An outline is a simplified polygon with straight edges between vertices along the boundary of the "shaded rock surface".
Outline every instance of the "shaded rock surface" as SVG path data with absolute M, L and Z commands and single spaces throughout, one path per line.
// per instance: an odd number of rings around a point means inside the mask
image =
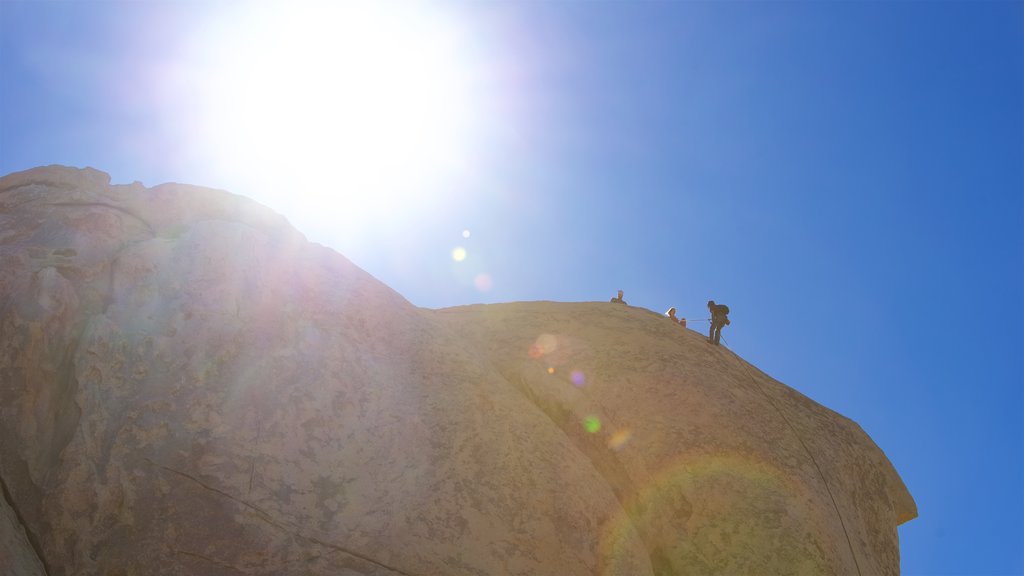
M 787 388 L 728 351 L 643 309 L 599 303 L 519 303 L 421 310 L 335 252 L 308 241 L 275 212 L 230 193 L 182 185 L 115 186 L 99 171 L 49 166 L 0 178 L 0 472 L 11 506 L 0 505 L 0 553 L 16 557 L 28 574 L 300 574 L 898 574 L 897 525 L 916 516 L 916 505 L 883 453 L 856 424 Z
M 45 572 L 44 568 L 27 537 L 23 525 L 7 501 L 6 497 L 0 497 L 0 576 L 42 576 Z

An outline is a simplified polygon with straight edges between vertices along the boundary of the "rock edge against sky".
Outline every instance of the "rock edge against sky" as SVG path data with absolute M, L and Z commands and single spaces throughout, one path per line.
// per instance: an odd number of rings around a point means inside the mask
M 0 509 L 0 558 L 10 558 L 6 574 L 524 574 L 899 574 L 898 524 L 916 517 L 916 505 L 887 458 L 858 425 L 774 380 L 733 354 L 645 309 L 605 303 L 525 302 L 421 310 L 326 246 L 310 243 L 278 214 L 241 196 L 182 184 L 113 186 L 102 171 L 51 166 L 0 178 Z

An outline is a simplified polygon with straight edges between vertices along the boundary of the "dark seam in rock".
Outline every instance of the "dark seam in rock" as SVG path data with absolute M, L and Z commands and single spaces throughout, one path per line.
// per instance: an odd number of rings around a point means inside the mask
M 235 571 L 241 574 L 247 574 L 246 571 L 233 565 L 204 555 L 188 551 L 175 548 L 170 548 L 171 552 L 201 559 L 223 568 L 227 568 Z
M 284 525 L 276 520 L 268 513 L 257 506 L 235 497 L 223 491 L 213 487 L 194 477 L 184 472 L 159 464 L 148 458 L 143 458 L 149 463 L 162 469 L 190 480 L 206 489 L 245 506 L 256 512 L 263 520 L 293 536 L 340 552 L 404 576 L 416 576 L 410 573 L 405 572 L 364 555 L 334 544 L 329 543 L 314 537 L 305 535 L 300 532 L 298 527 Z
M 810 458 L 816 469 L 830 498 L 839 520 L 848 544 L 849 550 L 854 561 L 858 576 L 862 575 L 854 548 L 844 520 L 833 493 L 825 476 L 821 468 L 813 454 L 799 433 L 794 426 L 767 392 L 747 369 L 745 361 L 739 358 L 740 366 L 755 385 L 758 390 L 776 411 L 790 429 L 798 441 Z
M 137 220 L 143 224 L 151 234 L 155 236 L 155 231 L 152 225 L 139 215 L 123 207 L 103 202 L 54 202 L 47 205 L 58 207 L 87 207 L 92 206 L 108 208 L 125 214 Z
M 8 193 L 18 189 L 33 186 L 45 186 L 56 189 L 75 190 L 80 188 L 80 183 L 65 182 L 58 180 L 51 180 L 41 179 L 39 180 L 29 181 L 0 188 L 0 194 Z
M 29 205 L 40 200 L 36 197 L 30 197 L 18 202 L 12 202 L 0 203 L 0 214 L 13 214 L 16 210 L 25 205 Z M 9 190 L 0 190 L 1 195 Z M 11 190 L 19 188 L 24 186 L 17 186 L 11 189 Z
M 257 429 L 256 436 L 253 447 L 253 452 L 250 464 L 250 474 L 248 490 L 248 495 L 251 495 L 253 484 L 257 456 L 255 452 L 256 445 L 258 445 L 261 432 L 261 419 L 259 411 L 257 411 Z
M 237 218 L 219 217 L 213 217 L 209 218 L 198 218 L 187 222 L 187 226 L 193 226 L 197 224 L 213 222 L 233 224 L 244 226 L 268 237 L 273 238 L 280 233 L 289 231 L 288 229 L 276 227 L 272 224 L 266 226 L 249 222 Z
M 621 508 L 628 518 L 639 538 L 645 546 L 649 545 L 647 532 L 643 525 L 637 524 L 628 502 L 629 495 L 636 494 L 637 490 L 628 473 L 622 470 L 622 478 L 616 479 L 612 477 L 607 466 L 601 465 L 591 453 L 591 449 L 577 441 L 569 432 L 565 422 L 559 422 L 552 410 L 561 408 L 567 412 L 572 412 L 556 402 L 544 403 L 539 396 L 532 391 L 522 375 L 514 378 L 495 365 L 495 371 L 507 382 L 528 402 L 540 411 L 566 438 L 570 446 L 583 456 L 597 475 L 604 481 Z M 618 460 L 614 459 L 617 464 L 622 465 Z
M 81 416 L 81 409 L 77 403 L 76 398 L 80 384 L 76 375 L 75 361 L 84 333 L 85 323 L 81 324 L 73 340 L 68 346 L 59 367 L 57 390 L 65 397 L 64 404 L 56 409 L 58 416 L 62 416 L 65 410 L 72 412 L 74 418 L 58 418 L 54 425 L 55 446 L 60 445 L 54 456 L 55 462 L 50 465 L 51 469 L 56 468 L 64 451 L 71 443 L 80 426 Z M 61 431 L 61 423 L 68 420 L 73 420 L 73 424 L 65 424 L 66 431 Z
M 255 512 L 266 522 L 287 532 L 287 528 L 275 520 L 266 512 L 257 506 L 235 497 L 223 491 L 209 485 L 191 475 L 169 467 L 156 463 L 148 458 L 144 458 L 147 462 L 164 470 L 188 479 L 206 489 L 232 500 L 249 508 Z
M 12 495 L 9 490 L 6 483 L 0 474 L 0 492 L 15 515 L 15 517 L 25 532 L 29 544 L 32 548 L 35 555 L 43 567 L 44 575 L 49 575 L 51 572 L 43 554 L 37 538 L 31 530 L 16 505 Z

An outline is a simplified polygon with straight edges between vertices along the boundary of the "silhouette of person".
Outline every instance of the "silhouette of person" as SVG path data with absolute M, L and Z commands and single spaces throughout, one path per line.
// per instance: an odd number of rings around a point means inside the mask
M 626 304 L 626 303 L 623 298 L 624 293 L 622 289 L 618 290 L 617 296 L 612 298 L 610 302 Z
M 667 317 L 673 321 L 673 322 L 678 323 L 679 321 L 676 317 L 676 307 L 672 307 L 665 313 Z
M 715 345 L 719 345 L 722 327 L 730 324 L 728 317 L 729 310 L 728 306 L 721 304 L 716 304 L 713 300 L 709 300 L 707 304 L 709 310 L 711 314 L 711 324 L 709 334 L 709 342 Z

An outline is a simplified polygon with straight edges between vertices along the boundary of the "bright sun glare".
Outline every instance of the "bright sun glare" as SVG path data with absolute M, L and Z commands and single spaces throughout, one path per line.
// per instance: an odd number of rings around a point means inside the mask
M 202 50 L 205 58 L 202 107 L 204 145 L 211 146 L 210 161 L 244 173 L 272 192 L 274 208 L 313 211 L 326 218 L 335 213 L 364 218 L 381 218 L 403 208 L 413 210 L 429 204 L 424 195 L 462 167 L 467 149 L 467 121 L 472 115 L 467 79 L 468 64 L 460 53 L 457 29 L 423 3 L 315 2 L 307 3 L 233 3 L 233 10 L 205 31 Z

